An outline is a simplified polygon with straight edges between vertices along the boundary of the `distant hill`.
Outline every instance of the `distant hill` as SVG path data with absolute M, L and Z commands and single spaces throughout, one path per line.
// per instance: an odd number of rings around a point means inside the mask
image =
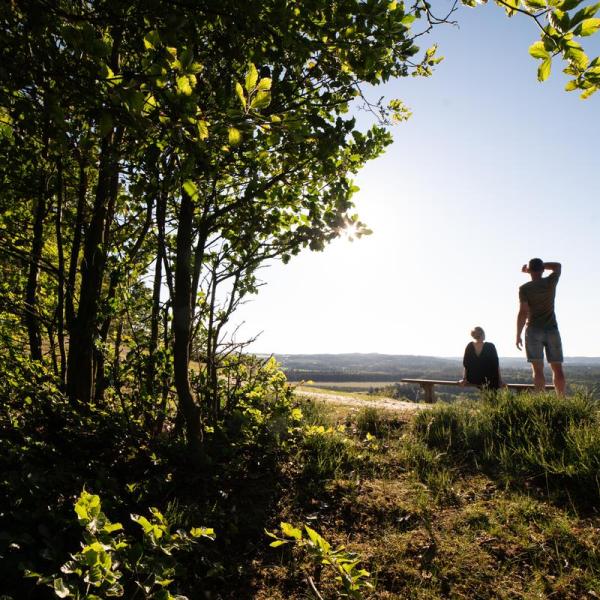
M 407 355 L 390 355 L 374 353 L 349 353 L 347 354 L 276 354 L 275 358 L 287 369 L 332 370 L 341 370 L 379 372 L 394 372 L 408 368 L 414 367 L 418 368 L 438 366 L 443 367 L 453 366 L 462 359 L 455 358 L 442 358 L 429 356 Z
M 456 378 L 462 374 L 462 357 L 447 358 L 415 355 L 393 355 L 373 353 L 346 353 L 344 354 L 274 354 L 276 360 L 281 363 L 290 380 L 341 381 L 396 381 L 404 377 Z M 581 381 L 600 381 L 600 357 L 567 357 L 564 364 L 575 378 Z M 530 367 L 524 357 L 504 357 L 500 359 L 502 371 L 515 380 L 524 380 L 530 377 Z

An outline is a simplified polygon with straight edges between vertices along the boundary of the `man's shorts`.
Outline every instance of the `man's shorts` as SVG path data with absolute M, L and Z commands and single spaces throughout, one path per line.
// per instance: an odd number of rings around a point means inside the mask
M 560 334 L 558 328 L 545 329 L 541 328 L 527 327 L 525 334 L 525 347 L 528 362 L 539 361 L 543 361 L 544 348 L 546 353 L 546 358 L 549 363 L 563 363 L 563 354 Z

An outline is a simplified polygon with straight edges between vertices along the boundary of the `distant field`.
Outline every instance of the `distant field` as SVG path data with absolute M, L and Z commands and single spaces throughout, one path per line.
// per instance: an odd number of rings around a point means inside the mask
M 386 387 L 394 384 L 394 382 L 386 381 L 320 381 L 312 383 L 297 381 L 290 381 L 291 384 L 301 384 L 303 388 L 318 388 L 343 391 L 352 392 L 361 392 L 366 393 L 371 389 L 376 389 Z

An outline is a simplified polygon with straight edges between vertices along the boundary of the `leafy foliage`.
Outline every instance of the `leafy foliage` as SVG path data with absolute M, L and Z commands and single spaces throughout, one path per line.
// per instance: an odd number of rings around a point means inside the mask
M 62 575 L 42 576 L 30 572 L 28 576 L 38 578 L 38 584 L 48 584 L 59 598 L 74 598 L 78 600 L 97 600 L 102 597 L 125 597 L 125 584 L 132 592 L 137 586 L 143 598 L 161 600 L 185 600 L 185 596 L 171 594 L 169 588 L 179 565 L 174 556 L 179 552 L 192 550 L 197 538 L 214 539 L 214 530 L 207 528 L 192 528 L 188 534 L 182 530 L 172 533 L 169 524 L 157 508 L 150 508 L 151 519 L 134 514 L 130 518 L 142 528 L 142 540 L 138 541 L 124 534 L 121 523 L 111 523 L 102 511 L 99 496 L 90 494 L 84 490 L 75 504 L 75 510 L 79 523 L 85 529 L 80 551 L 73 555 L 60 569 Z
M 359 568 L 360 560 L 355 554 L 347 551 L 342 547 L 332 548 L 331 544 L 312 528 L 305 524 L 302 529 L 297 528 L 286 522 L 280 522 L 281 534 L 267 532 L 268 536 L 276 539 L 269 545 L 274 548 L 291 543 L 304 552 L 311 565 L 317 584 L 322 576 L 323 567 L 332 572 L 339 587 L 339 597 L 362 599 L 364 590 L 369 591 L 374 587 L 370 579 L 370 573 L 363 568 Z M 315 584 L 309 575 L 309 582 L 314 589 Z
M 600 57 L 590 59 L 578 39 L 594 35 L 600 28 L 600 19 L 595 16 L 600 9 L 600 3 L 587 4 L 582 0 L 496 0 L 496 4 L 504 8 L 509 17 L 518 13 L 523 14 L 533 19 L 541 31 L 540 40 L 533 43 L 528 50 L 532 57 L 541 61 L 537 73 L 538 81 L 544 81 L 549 77 L 553 59 L 559 55 L 567 65 L 562 71 L 571 78 L 565 86 L 566 91 L 580 90 L 582 99 L 588 98 L 600 88 Z M 462 0 L 467 6 L 476 6 L 480 0 Z M 488 1 L 481 0 L 481 4 Z

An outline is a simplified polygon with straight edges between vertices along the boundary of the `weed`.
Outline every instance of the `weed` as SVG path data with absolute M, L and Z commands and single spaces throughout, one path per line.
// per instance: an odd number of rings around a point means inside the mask
M 363 598 L 363 590 L 368 591 L 372 589 L 373 585 L 370 580 L 370 573 L 363 568 L 359 568 L 360 560 L 355 553 L 347 552 L 343 546 L 335 548 L 324 538 L 307 524 L 302 529 L 294 527 L 287 522 L 280 523 L 281 536 L 271 532 L 266 533 L 276 540 L 269 545 L 274 548 L 291 543 L 303 550 L 309 561 L 311 573 L 307 575 L 307 580 L 312 592 L 319 598 L 323 598 L 316 587 L 321 581 L 324 571 L 331 572 L 335 577 L 339 596 L 359 600 Z

